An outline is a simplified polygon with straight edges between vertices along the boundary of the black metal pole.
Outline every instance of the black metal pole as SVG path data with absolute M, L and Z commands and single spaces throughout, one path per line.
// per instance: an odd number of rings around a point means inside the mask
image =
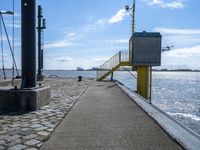
M 21 35 L 22 41 L 21 39 L 22 53 L 22 81 L 21 88 L 27 88 L 36 87 L 36 31 L 35 8 L 35 0 L 21 0 L 21 15 L 22 21 L 21 19 L 22 25 L 22 30 Z
M 38 28 L 37 26 L 38 34 L 38 70 L 37 79 L 38 81 L 41 80 L 42 75 L 41 68 L 41 24 L 42 14 L 41 9 L 42 9 L 40 5 L 38 7 Z

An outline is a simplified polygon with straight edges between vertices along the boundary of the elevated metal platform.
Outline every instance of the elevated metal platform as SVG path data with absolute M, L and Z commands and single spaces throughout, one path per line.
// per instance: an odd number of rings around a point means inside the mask
M 129 57 L 129 52 L 127 51 L 121 51 L 119 52 L 115 55 L 112 57 L 102 65 L 98 68 L 97 73 L 97 80 L 100 81 L 104 80 L 107 76 L 111 75 L 114 71 L 118 70 L 121 66 L 130 66 Z

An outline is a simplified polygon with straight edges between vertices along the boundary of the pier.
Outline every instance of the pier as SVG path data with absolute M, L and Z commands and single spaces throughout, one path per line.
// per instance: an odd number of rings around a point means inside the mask
M 172 150 L 181 149 L 181 147 L 168 135 L 164 132 L 164 130 L 150 117 L 127 95 L 120 89 L 118 85 L 112 82 L 108 82 L 93 82 L 90 86 L 71 110 L 60 125 L 56 129 L 49 140 L 42 146 L 41 150 L 54 149 L 72 149 L 76 150 L 85 149 L 89 150 L 102 149 L 118 149 L 122 150 L 135 149 L 150 149 L 154 150 L 159 149 Z
M 74 23 L 69 26 L 69 23 L 75 21 L 81 21 L 75 16 L 71 17 L 66 10 L 74 11 L 76 3 L 71 3 L 70 9 L 65 7 L 62 16 L 66 22 L 62 22 L 66 25 L 66 29 L 57 25 L 60 23 L 55 21 L 62 10 L 61 7 L 51 4 L 53 7 L 51 17 L 54 20 L 48 24 L 51 30 L 51 36 L 58 39 L 60 30 L 65 34 L 62 39 L 45 43 L 43 31 L 46 27 L 46 20 L 43 15 L 42 5 L 38 5 L 38 24 L 36 28 L 36 6 L 38 2 L 35 0 L 21 0 L 21 16 L 20 26 L 21 32 L 21 73 L 19 74 L 14 51 L 15 49 L 15 16 L 19 10 L 15 10 L 15 1 L 12 0 L 13 11 L 4 11 L 0 10 L 0 36 L 2 63 L 2 71 L 4 80 L 0 79 L 0 150 L 35 150 L 39 149 L 44 150 L 178 150 L 182 149 L 193 150 L 198 150 L 200 146 L 200 136 L 191 129 L 180 123 L 163 111 L 152 104 L 152 67 L 161 66 L 161 59 L 162 53 L 174 46 L 167 46 L 163 48 L 162 41 L 162 32 L 155 29 L 159 27 L 158 23 L 152 30 L 146 31 L 135 31 L 135 14 L 136 2 L 133 0 L 133 6 L 126 5 L 124 9 L 120 9 L 115 15 L 92 21 L 93 23 L 78 27 L 80 24 Z M 45 74 L 44 68 L 44 62 L 50 67 L 47 70 L 52 67 L 57 71 L 61 68 L 73 70 L 74 65 L 82 64 L 78 68 L 82 68 L 84 61 L 80 58 L 72 58 L 77 52 L 78 57 L 82 55 L 83 50 L 86 59 L 85 64 L 90 63 L 95 66 L 96 77 L 89 78 L 78 73 L 68 76 L 65 73 Z M 102 34 L 92 34 L 93 29 L 96 33 L 103 28 L 102 32 L 110 31 L 115 34 L 114 24 L 123 21 L 128 14 L 132 17 L 132 33 L 130 37 L 122 30 L 118 34 L 115 39 L 105 34 L 102 38 L 94 37 Z M 118 81 L 114 79 L 114 72 L 120 69 L 124 69 L 130 73 L 136 82 L 136 91 L 132 91 Z M 11 54 L 12 66 L 12 77 L 7 78 L 4 57 L 7 53 L 4 54 L 4 44 L 5 38 Z M 12 15 L 12 40 L 10 40 L 7 30 L 7 20 L 4 20 L 3 15 Z M 106 55 L 111 52 L 117 53 L 100 66 L 96 68 L 96 63 L 101 62 L 104 51 Z M 160 2 L 162 8 L 171 6 L 173 3 Z M 99 49 L 101 49 L 98 53 L 89 58 L 88 54 L 95 52 Z M 77 7 L 78 17 L 83 18 L 80 14 L 81 7 Z M 182 29 L 176 29 L 171 32 L 178 32 L 182 35 Z M 110 49 L 109 47 L 98 47 L 104 45 L 116 45 Z M 70 3 L 65 1 L 58 3 L 60 6 Z M 84 2 L 87 9 L 92 2 Z M 38 29 L 38 40 L 36 44 L 36 29 Z M 54 32 L 52 27 L 59 28 L 59 31 Z M 194 30 L 183 30 L 187 34 Z M 102 4 L 103 7 L 107 6 L 111 7 L 111 4 Z M 54 51 L 45 51 L 49 48 L 54 48 Z M 84 39 L 91 34 L 93 38 Z M 136 70 L 136 76 L 130 72 Z M 122 25 L 117 29 L 125 29 Z M 57 16 L 52 17 L 55 11 Z M 179 8 L 184 6 L 181 2 Z M 73 52 L 70 56 L 70 48 Z M 66 47 L 74 45 L 73 48 Z M 51 38 L 48 31 L 48 38 Z M 126 43 L 126 46 L 119 46 Z M 15 70 L 18 75 L 15 77 Z M 45 56 L 48 61 L 44 61 Z M 151 2 L 157 5 L 157 2 Z M 38 47 L 38 53 L 35 52 Z M 55 10 L 59 7 L 59 11 Z M 62 63 L 66 63 L 64 67 Z M 195 112 L 199 112 L 199 108 Z M 149 3 L 148 6 L 153 4 Z M 185 97 L 190 100 L 186 95 Z

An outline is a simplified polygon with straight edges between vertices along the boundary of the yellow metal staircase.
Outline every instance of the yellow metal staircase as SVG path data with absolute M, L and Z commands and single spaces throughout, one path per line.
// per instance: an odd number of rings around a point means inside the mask
M 119 52 L 115 55 L 112 57 L 102 65 L 98 68 L 97 73 L 97 80 L 100 81 L 104 80 L 104 79 L 115 71 L 119 69 L 122 66 L 130 66 L 129 57 L 129 52 L 127 51 L 121 51 Z

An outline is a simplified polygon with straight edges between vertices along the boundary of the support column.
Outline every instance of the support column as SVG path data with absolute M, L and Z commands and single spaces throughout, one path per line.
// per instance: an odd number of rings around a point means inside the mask
M 138 94 L 142 96 L 146 99 L 149 99 L 150 97 L 150 67 L 144 66 L 145 67 L 141 66 L 138 66 L 137 69 L 137 90 Z
M 40 5 L 38 7 L 38 28 L 37 26 L 38 34 L 38 70 L 37 79 L 39 82 L 42 75 L 41 68 L 41 17 L 42 19 L 41 9 L 42 9 Z
M 21 13 L 22 21 L 21 19 L 22 27 L 21 36 L 22 58 L 21 57 L 22 61 L 22 81 L 21 88 L 29 88 L 36 87 L 36 30 L 35 11 L 35 0 L 21 0 Z

